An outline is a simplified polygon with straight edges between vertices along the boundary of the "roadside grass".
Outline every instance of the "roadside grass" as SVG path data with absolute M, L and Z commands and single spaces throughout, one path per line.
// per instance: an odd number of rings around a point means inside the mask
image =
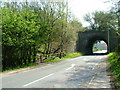
M 116 89 L 119 90 L 120 90 L 120 53 L 113 52 L 113 53 L 108 54 L 109 58 L 110 66 L 110 68 L 109 68 L 113 75 L 113 77 L 115 80 L 116 81 L 112 83 L 114 84 Z
M 100 49 L 93 49 L 93 52 L 100 51 Z
M 44 63 L 53 62 L 57 62 L 63 60 L 58 57 L 55 57 L 55 59 L 47 59 L 42 62 Z
M 53 59 L 47 59 L 43 61 L 43 63 L 54 62 L 56 62 L 64 60 L 64 59 L 77 57 L 83 55 L 80 53 L 74 52 L 76 53 L 67 53 L 66 56 L 62 57 L 63 58 L 56 57 Z
M 39 64 L 33 63 L 29 63 L 31 64 L 23 65 L 15 67 L 8 68 L 4 71 L 2 72 L 9 72 L 15 70 L 21 69 L 29 67 L 32 67 L 37 65 Z
M 72 53 L 65 54 L 67 55 L 61 59 L 69 58 L 72 58 L 80 56 L 84 55 L 83 54 L 76 52 Z
M 77 57 L 83 55 L 80 53 L 74 52 L 76 53 L 70 53 L 66 54 L 66 56 L 61 58 L 57 57 L 56 57 L 53 59 L 46 59 L 42 62 L 45 63 L 56 62 L 64 60 L 64 59 Z M 25 65 L 14 67 L 8 68 L 4 71 L 1 72 L 9 72 L 15 70 L 26 68 L 36 66 L 39 64 L 33 63 Z

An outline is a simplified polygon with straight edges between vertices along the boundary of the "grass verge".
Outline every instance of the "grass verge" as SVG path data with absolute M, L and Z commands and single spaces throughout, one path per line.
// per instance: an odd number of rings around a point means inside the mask
M 55 57 L 55 59 L 47 59 L 42 62 L 44 63 L 53 62 L 57 62 L 63 60 L 58 57 Z
M 66 56 L 61 59 L 69 58 L 72 58 L 80 56 L 84 55 L 83 54 L 75 52 L 74 53 L 70 53 L 66 54 Z
M 119 90 L 120 90 L 120 53 L 117 53 L 116 52 L 108 54 L 109 58 L 110 68 L 109 68 L 112 73 L 113 77 L 115 80 L 113 83 L 116 89 Z
M 73 53 L 69 53 L 65 55 L 67 56 L 61 58 L 57 57 L 56 57 L 53 59 L 47 59 L 43 61 L 43 63 L 56 62 L 64 60 L 63 59 L 77 57 L 83 55 L 80 53 L 75 53 L 77 52 Z M 9 72 L 15 70 L 21 69 L 29 67 L 32 67 L 37 65 L 39 64 L 33 63 L 25 65 L 9 68 L 8 68 L 4 71 L 2 72 Z
M 18 66 L 17 67 L 13 67 L 9 68 L 2 72 L 9 72 L 15 70 L 21 69 L 29 67 L 32 67 L 37 65 L 39 64 L 31 63 L 30 64 Z
M 57 62 L 63 60 L 64 59 L 77 57 L 83 55 L 80 53 L 74 52 L 76 53 L 70 53 L 66 54 L 66 56 L 61 58 L 57 57 L 53 59 L 47 59 L 42 62 L 44 63 L 53 62 Z
M 100 51 L 100 49 L 94 49 L 93 52 Z

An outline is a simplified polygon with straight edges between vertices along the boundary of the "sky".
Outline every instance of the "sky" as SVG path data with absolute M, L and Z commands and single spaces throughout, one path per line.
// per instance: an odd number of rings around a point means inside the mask
M 88 26 L 89 24 L 88 23 L 84 21 L 83 16 L 88 13 L 90 13 L 96 11 L 108 11 L 109 10 L 111 5 L 109 4 L 111 3 L 106 3 L 104 2 L 108 0 L 68 0 L 68 5 L 71 12 L 72 12 L 74 16 L 82 22 L 83 26 Z

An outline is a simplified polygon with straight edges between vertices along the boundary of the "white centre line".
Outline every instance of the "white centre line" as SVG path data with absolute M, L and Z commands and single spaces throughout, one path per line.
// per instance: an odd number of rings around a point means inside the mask
M 46 78 L 53 75 L 55 73 L 51 73 L 53 74 L 50 74 L 46 76 L 36 80 L 24 85 L 23 87 L 25 87 L 36 82 L 37 82 Z
M 69 70 L 75 66 L 75 64 L 72 64 L 71 67 L 70 67 L 65 70 Z

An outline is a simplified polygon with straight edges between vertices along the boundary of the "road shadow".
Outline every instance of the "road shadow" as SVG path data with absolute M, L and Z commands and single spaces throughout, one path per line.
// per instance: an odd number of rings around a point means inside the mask
M 84 54 L 84 56 L 89 56 L 100 55 L 106 55 L 110 53 L 93 53 L 91 54 Z
M 91 55 L 107 55 L 109 53 L 94 53 Z

